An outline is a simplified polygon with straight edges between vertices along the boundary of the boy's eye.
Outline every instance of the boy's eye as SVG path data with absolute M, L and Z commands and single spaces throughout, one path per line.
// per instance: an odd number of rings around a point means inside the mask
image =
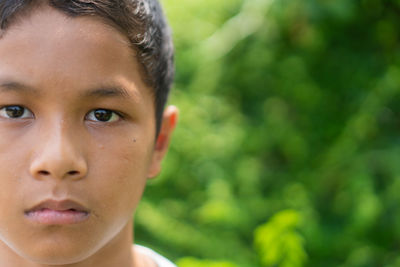
M 12 119 L 27 118 L 32 118 L 33 116 L 32 112 L 26 108 L 25 108 L 21 106 L 16 105 L 12 106 L 6 106 L 1 108 L 0 111 L 0 117 L 8 118 Z
M 111 122 L 118 121 L 120 118 L 120 116 L 114 112 L 110 110 L 104 109 L 97 109 L 88 113 L 87 118 L 89 120 L 94 121 L 107 122 Z

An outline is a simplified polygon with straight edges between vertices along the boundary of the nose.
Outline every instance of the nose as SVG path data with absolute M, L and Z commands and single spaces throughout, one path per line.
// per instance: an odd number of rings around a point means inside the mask
M 79 145 L 78 135 L 74 135 L 63 126 L 53 127 L 56 130 L 48 131 L 48 126 L 45 134 L 38 134 L 37 142 L 33 149 L 34 149 L 33 156 L 30 166 L 30 174 L 35 178 L 40 180 L 48 178 L 61 179 L 68 178 L 74 180 L 79 180 L 86 176 L 87 172 L 87 163 Z

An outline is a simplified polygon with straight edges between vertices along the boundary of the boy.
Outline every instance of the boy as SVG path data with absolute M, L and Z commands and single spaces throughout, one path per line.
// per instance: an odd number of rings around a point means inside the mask
M 164 108 L 173 75 L 173 50 L 169 31 L 157 0 L 0 0 L 0 257 L 0 266 L 14 267 L 67 266 L 123 267 L 174 266 L 147 248 L 133 246 L 133 213 L 141 197 L 147 179 L 157 175 L 177 119 L 177 109 L 173 107 Z

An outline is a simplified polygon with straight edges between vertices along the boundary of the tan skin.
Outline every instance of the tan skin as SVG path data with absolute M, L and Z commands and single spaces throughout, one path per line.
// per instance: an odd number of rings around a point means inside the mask
M 133 237 L 133 214 L 141 197 L 147 179 L 158 175 L 177 117 L 177 108 L 169 107 L 165 110 L 160 138 L 155 143 L 155 111 L 151 89 L 142 80 L 138 65 L 125 37 L 114 28 L 93 17 L 70 18 L 50 7 L 41 6 L 12 24 L 0 39 L 0 251 L 0 266 L 15 267 L 63 266 L 76 267 L 86 266 L 107 267 L 114 266 L 139 267 L 156 266 L 151 260 L 138 253 L 132 247 Z M 90 212 L 88 219 L 79 223 L 63 225 L 43 225 L 27 220 L 23 212 L 47 198 L 54 199 L 71 199 L 86 207 Z

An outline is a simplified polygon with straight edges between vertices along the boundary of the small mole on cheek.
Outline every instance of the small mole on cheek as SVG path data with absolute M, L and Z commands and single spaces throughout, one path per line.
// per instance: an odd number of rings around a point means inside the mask
M 135 144 L 137 142 L 136 138 L 134 138 L 133 141 Z

